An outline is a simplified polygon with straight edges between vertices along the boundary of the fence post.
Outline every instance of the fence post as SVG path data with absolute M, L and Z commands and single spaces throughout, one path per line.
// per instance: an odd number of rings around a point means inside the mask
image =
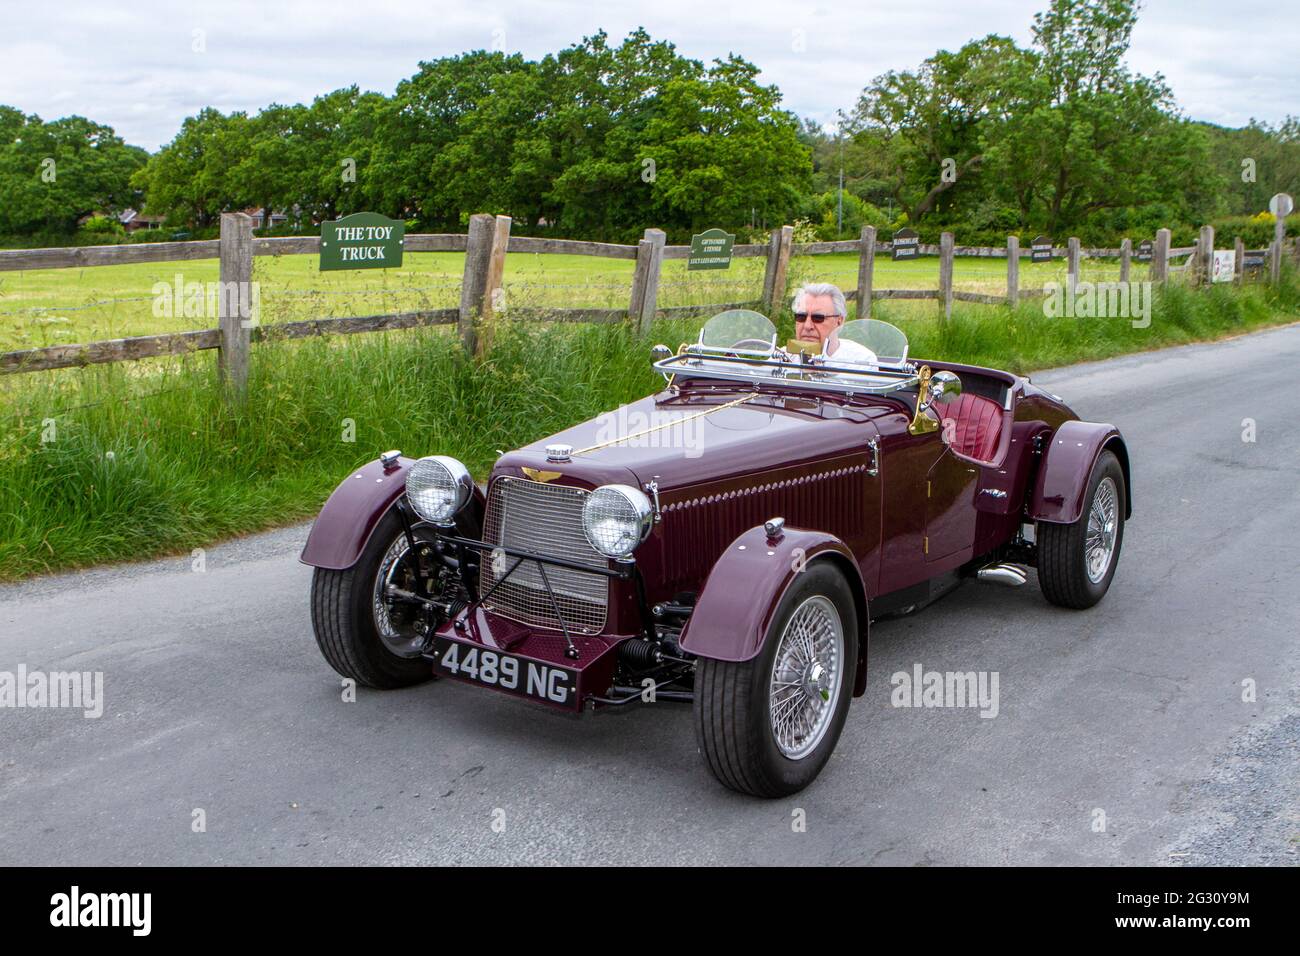
M 781 227 L 779 233 L 774 233 L 769 255 L 768 271 L 770 276 L 770 282 L 765 282 L 765 305 L 768 316 L 774 320 L 781 310 L 786 286 L 793 231 L 793 226 L 786 225 Z
M 857 288 L 857 319 L 870 318 L 872 309 L 873 276 L 876 235 L 876 227 L 867 225 L 862 227 L 860 241 L 860 253 Z
M 251 217 L 242 213 L 223 213 L 220 220 L 219 267 L 220 292 L 218 296 L 218 319 L 221 342 L 218 357 L 218 372 L 220 381 L 231 390 L 233 397 L 242 398 L 246 392 L 249 364 L 250 340 L 251 314 L 245 314 L 251 307 L 253 234 Z
M 1019 299 L 1019 236 L 1007 236 L 1007 304 L 1012 308 L 1018 307 Z
M 1168 272 L 1168 263 L 1171 235 L 1171 231 L 1165 227 L 1157 231 L 1155 245 L 1150 266 L 1150 279 L 1163 284 L 1167 282 Z
M 940 239 L 940 258 L 939 289 L 943 310 L 942 322 L 945 323 L 950 318 L 952 309 L 954 240 L 953 234 L 949 232 L 942 232 Z
M 1244 264 L 1245 246 L 1243 238 L 1237 235 L 1234 240 L 1234 283 L 1240 285 L 1244 279 Z
M 1132 243 L 1130 238 L 1125 237 L 1121 240 L 1120 249 L 1120 273 L 1119 282 L 1127 284 L 1130 280 L 1132 249 Z
M 463 346 L 467 352 L 477 354 L 477 324 L 481 317 L 487 282 L 495 228 L 495 217 L 489 214 L 473 214 L 469 220 L 460 305 L 458 319 L 458 328 Z
M 666 233 L 661 229 L 648 228 L 639 242 L 629 306 L 629 321 L 633 323 L 640 334 L 646 335 L 650 333 L 657 310 L 657 292 L 662 266 L 663 250 L 666 240 Z
M 504 266 L 512 221 L 511 217 L 499 215 L 494 218 L 492 239 L 489 252 L 487 273 L 481 311 L 480 333 L 475 344 L 476 354 L 482 355 L 490 349 L 495 333 L 496 313 L 506 311 L 507 307 L 504 299 L 503 284 Z
M 1067 286 L 1071 291 L 1077 287 L 1080 273 L 1080 240 L 1076 237 L 1069 237 L 1067 245 Z
M 769 248 L 766 256 L 764 282 L 762 296 L 762 306 L 765 313 L 771 311 L 773 281 L 776 269 L 776 264 L 779 257 L 780 231 L 775 229 L 771 233 L 769 241 Z
M 1214 253 L 1214 228 L 1210 225 L 1202 225 L 1197 243 L 1196 282 L 1208 284 L 1212 282 L 1212 276 Z
M 654 256 L 654 244 L 651 240 L 643 238 L 638 241 L 636 262 L 632 282 L 628 313 L 628 321 L 635 328 L 640 329 L 646 286 Z

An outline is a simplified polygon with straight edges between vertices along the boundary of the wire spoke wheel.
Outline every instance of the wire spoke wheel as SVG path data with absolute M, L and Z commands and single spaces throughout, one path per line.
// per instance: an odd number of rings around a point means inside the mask
M 415 658 L 419 656 L 425 639 L 415 631 L 414 626 L 417 612 L 413 606 L 396 603 L 388 597 L 387 588 L 392 587 L 413 593 L 421 593 L 422 589 L 417 578 L 415 556 L 411 553 L 406 536 L 403 532 L 396 537 L 382 558 L 375 578 L 372 597 L 372 610 L 376 633 L 383 644 L 393 653 L 401 657 Z
M 815 750 L 826 733 L 836 708 L 844 673 L 845 641 L 843 625 L 834 603 L 825 596 L 817 595 L 806 599 L 795 611 L 782 634 L 776 653 L 769 684 L 769 714 L 773 739 L 782 754 L 792 760 L 802 759 Z
M 315 639 L 324 658 L 336 672 L 362 686 L 378 688 L 406 687 L 429 680 L 433 677 L 431 665 L 420 656 L 424 641 L 415 630 L 421 612 L 420 605 L 394 598 L 387 590 L 392 587 L 415 594 L 429 594 L 433 589 L 420 576 L 396 510 L 391 508 L 379 521 L 366 544 L 350 566 L 339 569 L 316 567 L 312 579 L 312 622 Z
M 1110 566 L 1115 547 L 1118 512 L 1118 496 L 1116 486 L 1111 478 L 1107 477 L 1098 484 L 1090 507 L 1085 538 L 1086 567 L 1089 579 L 1095 584 L 1099 583 L 1105 578 Z
M 802 791 L 818 777 L 831 757 L 846 720 L 859 667 L 858 608 L 853 588 L 845 574 L 829 560 L 814 560 L 788 584 L 763 627 L 762 644 L 755 656 L 741 661 L 699 657 L 692 703 L 697 740 L 706 764 L 717 779 L 730 789 L 770 799 Z
M 1128 517 L 1127 474 L 1115 452 L 1107 449 L 1102 451 L 1092 466 L 1080 514 L 1070 523 L 1039 520 L 1036 526 L 1037 567 L 1040 586 L 1047 600 L 1061 607 L 1083 609 L 1096 605 L 1108 591 L 1118 566 Z

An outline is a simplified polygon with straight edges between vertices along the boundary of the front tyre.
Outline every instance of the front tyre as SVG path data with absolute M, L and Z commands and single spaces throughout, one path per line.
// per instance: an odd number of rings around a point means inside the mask
M 414 621 L 384 600 L 384 589 L 389 583 L 415 593 L 414 563 L 398 514 L 391 508 L 377 525 L 360 557 L 351 567 L 343 570 L 316 568 L 313 575 L 311 609 L 314 634 L 324 659 L 341 675 L 365 686 L 386 689 L 408 686 L 432 679 L 432 665 L 420 656 L 423 642 L 413 629 Z
M 848 711 L 858 653 L 856 607 L 844 576 L 829 562 L 815 562 L 798 575 L 778 606 L 758 657 L 740 663 L 700 658 L 695 683 L 694 716 L 698 745 L 712 773 L 724 786 L 748 794 L 768 798 L 790 795 L 807 787 L 819 774 L 835 747 Z
M 1126 494 L 1123 470 L 1113 452 L 1104 451 L 1094 463 L 1081 516 L 1071 524 L 1036 523 L 1039 584 L 1048 601 L 1062 607 L 1084 609 L 1096 605 L 1107 592 L 1115 573 L 1123 538 Z

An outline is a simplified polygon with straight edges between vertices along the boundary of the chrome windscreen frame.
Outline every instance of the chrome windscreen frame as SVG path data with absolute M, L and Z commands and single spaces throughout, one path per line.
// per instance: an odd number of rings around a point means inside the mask
M 900 368 L 841 364 L 802 355 L 797 359 L 779 348 L 765 355 L 692 344 L 683 352 L 654 362 L 653 367 L 667 377 L 713 379 L 757 385 L 767 383 L 785 388 L 842 392 L 846 394 L 885 394 L 917 387 L 919 383 L 919 367 L 909 362 Z

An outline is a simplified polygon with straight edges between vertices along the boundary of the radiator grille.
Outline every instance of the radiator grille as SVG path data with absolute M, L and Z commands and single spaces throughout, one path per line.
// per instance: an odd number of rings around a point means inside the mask
M 567 559 L 602 570 L 608 568 L 608 559 L 596 552 L 587 541 L 582 528 L 582 507 L 589 493 L 582 489 L 515 478 L 500 478 L 491 484 L 484 522 L 484 541 L 489 544 L 528 550 L 543 555 Z M 600 633 L 606 622 L 609 583 L 606 577 L 547 564 L 546 575 L 567 628 L 576 633 Z M 486 601 L 484 606 L 504 616 L 538 627 L 561 629 L 536 562 L 525 560 Z M 485 555 L 481 567 L 481 587 L 485 594 L 517 559 L 506 555 L 497 572 L 491 555 Z

